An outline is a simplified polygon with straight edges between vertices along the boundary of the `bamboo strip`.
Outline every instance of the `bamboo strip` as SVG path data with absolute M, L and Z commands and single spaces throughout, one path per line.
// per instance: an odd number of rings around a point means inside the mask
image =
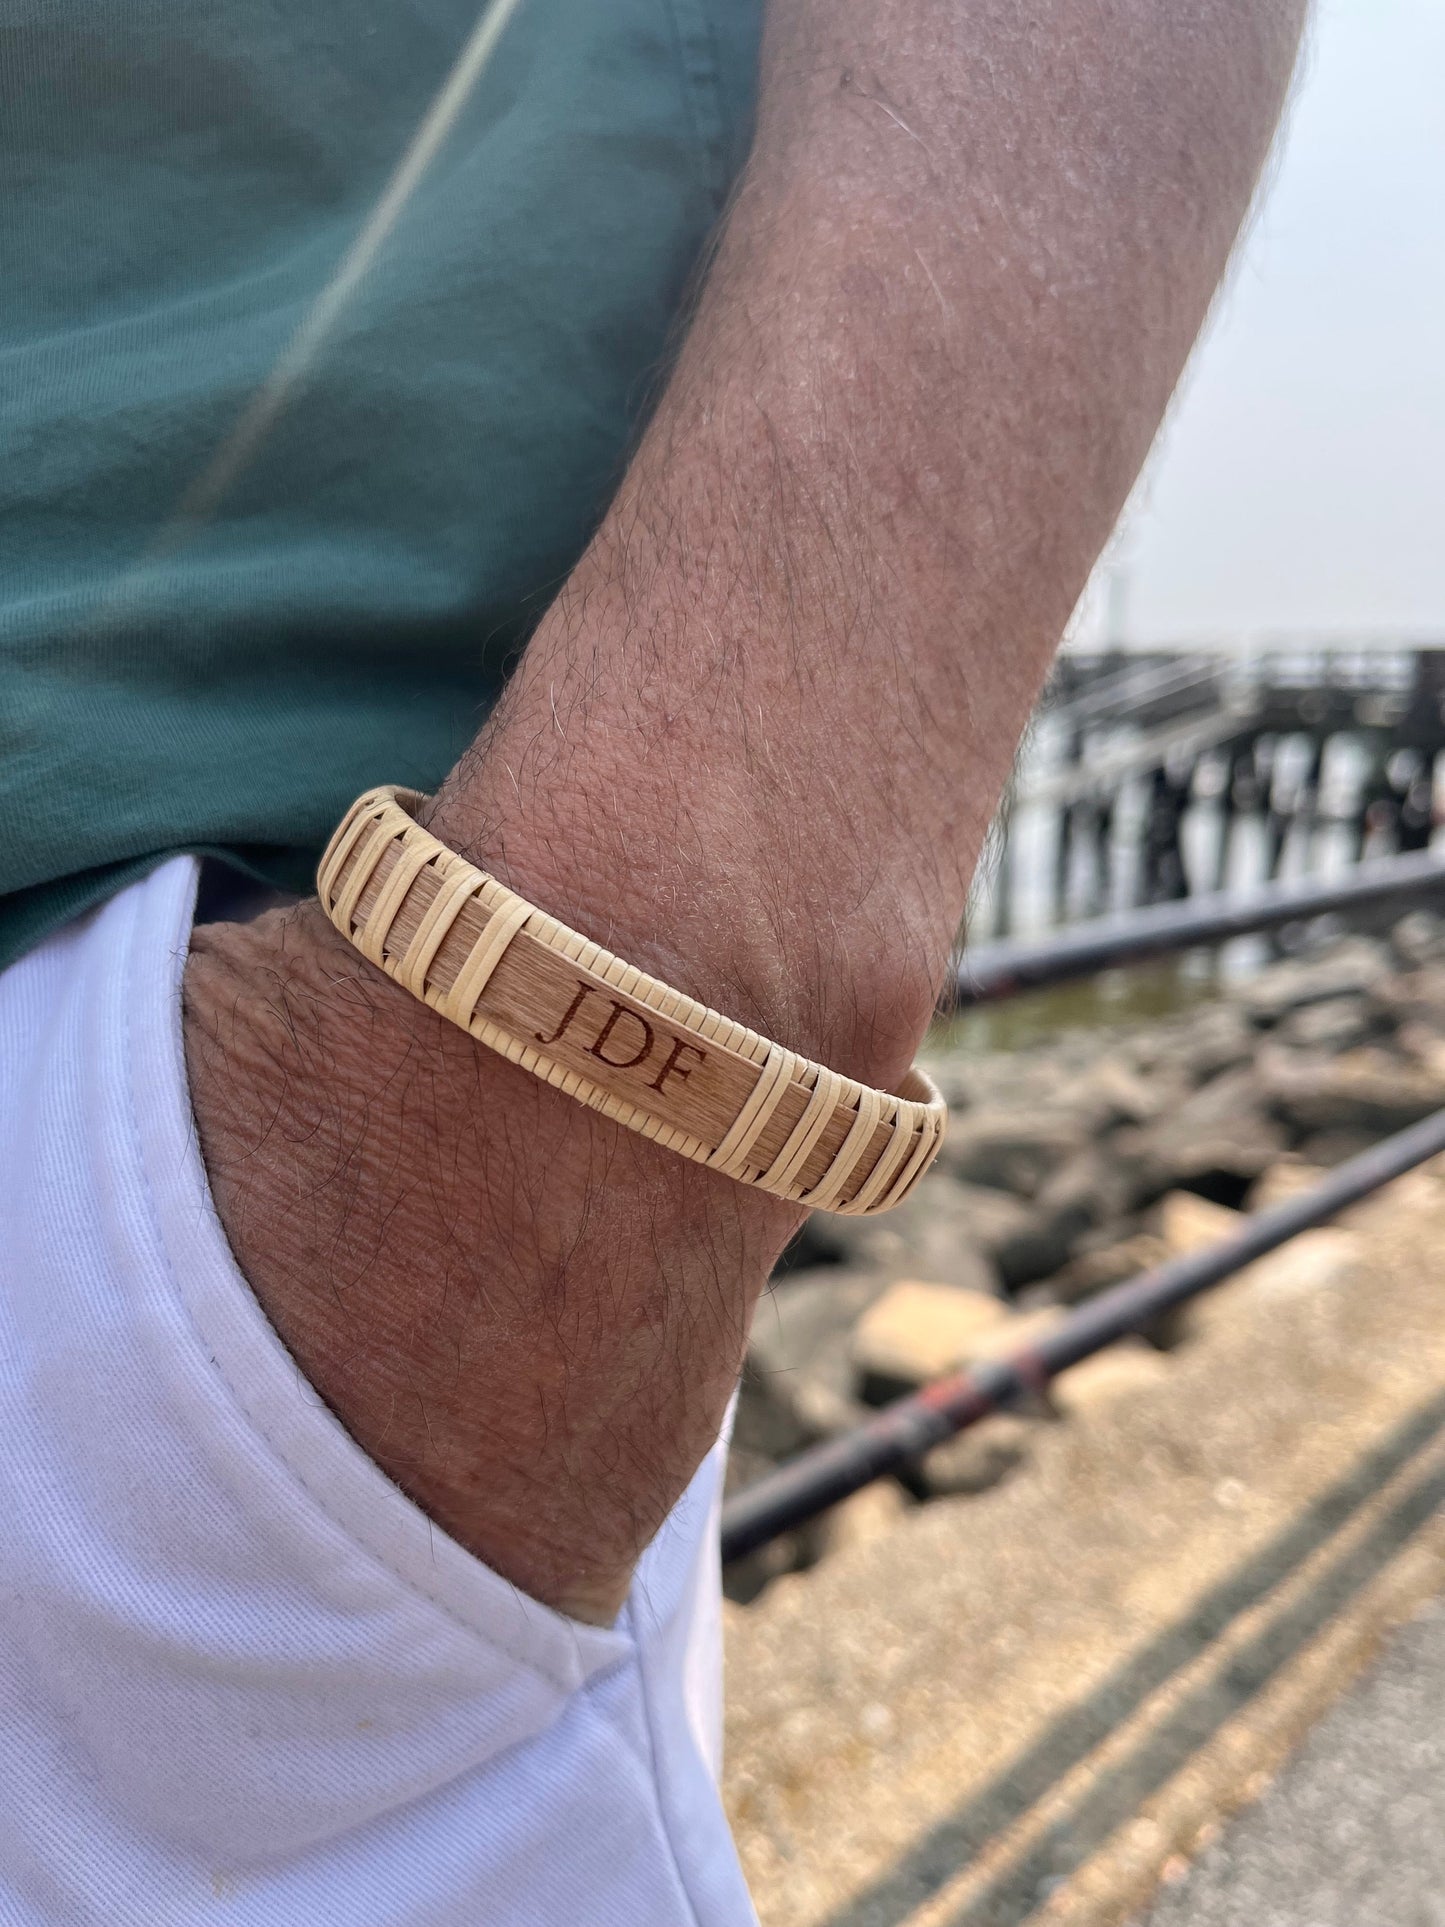
M 359 798 L 338 827 L 318 870 L 318 894 L 329 918 L 369 961 L 481 1043 L 617 1122 L 695 1161 L 791 1201 L 850 1214 L 880 1212 L 902 1201 L 930 1165 L 942 1140 L 947 1108 L 929 1080 L 915 1065 L 898 1094 L 879 1092 L 794 1053 L 618 958 L 465 861 L 414 822 L 417 794 L 383 787 Z

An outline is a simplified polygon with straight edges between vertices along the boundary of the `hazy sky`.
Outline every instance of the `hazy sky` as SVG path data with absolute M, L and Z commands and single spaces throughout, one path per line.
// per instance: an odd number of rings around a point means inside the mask
M 1079 640 L 1101 638 L 1112 602 L 1128 642 L 1297 639 L 1445 639 L 1445 0 L 1319 0 L 1311 41 L 1267 193 L 1115 543 L 1079 613 Z

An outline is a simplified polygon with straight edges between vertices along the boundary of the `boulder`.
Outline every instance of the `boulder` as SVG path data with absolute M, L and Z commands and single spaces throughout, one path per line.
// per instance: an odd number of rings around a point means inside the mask
M 834 1506 L 822 1517 L 822 1551 L 829 1555 L 874 1542 L 897 1528 L 912 1509 L 904 1491 L 893 1478 L 873 1481 Z
M 953 1177 L 1027 1198 L 1034 1196 L 1044 1182 L 1088 1143 L 1090 1133 L 1085 1122 L 1075 1113 L 1049 1110 L 1017 1110 L 997 1106 L 968 1112 L 952 1123 L 939 1158 Z
M 1053 1210 L 1026 1203 L 1002 1193 L 984 1191 L 981 1187 L 974 1190 L 978 1203 L 974 1229 L 1004 1287 L 1011 1293 L 1057 1270 L 1068 1259 L 1077 1230 L 1074 1212 L 1068 1209 Z
M 1060 1107 L 1080 1119 L 1091 1133 L 1105 1133 L 1121 1125 L 1141 1125 L 1157 1117 L 1169 1099 L 1168 1079 L 1144 1077 L 1123 1052 L 1109 1051 L 1060 1086 L 1058 1097 Z
M 863 1315 L 852 1334 L 852 1357 L 866 1396 L 879 1403 L 955 1371 L 975 1356 L 982 1335 L 993 1327 L 1014 1323 L 1005 1305 L 995 1296 L 922 1281 L 895 1282 Z
M 1238 1185 L 1240 1192 L 1289 1147 L 1285 1131 L 1266 1107 L 1264 1093 L 1252 1067 L 1239 1067 L 1211 1080 L 1141 1136 L 1138 1152 L 1142 1160 L 1153 1159 L 1158 1173 L 1158 1189 L 1189 1187 L 1229 1190 Z
M 854 1324 L 889 1286 L 884 1274 L 827 1265 L 805 1273 L 792 1273 L 761 1296 L 754 1313 L 735 1435 L 776 1459 L 859 1422 L 867 1415 L 855 1397 L 851 1342 Z
M 1295 1010 L 1336 999 L 1364 996 L 1388 976 L 1390 967 L 1384 948 L 1368 938 L 1354 937 L 1333 945 L 1327 954 L 1311 960 L 1291 960 L 1268 966 L 1239 991 L 1239 1005 L 1260 1027 L 1270 1027 Z
M 1221 1002 L 1201 1005 L 1184 1018 L 1148 1028 L 1135 1042 L 1133 1056 L 1136 1067 L 1150 1083 L 1193 1087 L 1206 1083 L 1250 1061 L 1258 1041 L 1253 1027 L 1235 1005 Z
M 729 1490 L 734 1489 L 741 1483 L 749 1483 L 814 1440 L 793 1406 L 788 1386 L 745 1362 L 738 1389 L 729 1459 Z
M 1137 1146 L 1129 1140 L 1123 1155 L 1116 1154 L 1112 1143 L 1096 1144 L 1077 1154 L 1045 1183 L 1034 1202 L 1038 1215 L 1050 1222 L 1060 1240 L 1072 1248 L 1086 1232 L 1127 1217 L 1149 1193 L 1152 1172 L 1142 1143 Z
M 1132 1401 L 1140 1392 L 1150 1390 L 1169 1377 L 1171 1367 L 1164 1355 L 1140 1340 L 1123 1340 L 1084 1360 L 1061 1375 L 1053 1384 L 1054 1403 L 1066 1418 L 1101 1420 L 1114 1408 Z
M 1384 1023 L 1412 1024 L 1439 1036 L 1445 1033 L 1445 970 L 1437 966 L 1415 970 L 1384 979 L 1374 990 L 1371 1001 Z
M 1297 1145 L 1297 1154 L 1306 1162 L 1322 1169 L 1332 1169 L 1374 1146 L 1379 1140 L 1378 1133 L 1360 1130 L 1333 1130 L 1308 1134 L 1300 1138 Z
M 1159 1232 L 1169 1258 L 1183 1256 L 1218 1242 L 1240 1227 L 1243 1221 L 1243 1214 L 1186 1191 L 1174 1191 L 1161 1200 L 1158 1216 Z
M 1421 909 L 1409 913 L 1396 922 L 1390 934 L 1391 949 L 1401 966 L 1407 970 L 1435 963 L 1445 962 L 1445 919 L 1435 912 Z
M 888 1276 L 940 1283 L 984 1293 L 1014 1289 L 1057 1268 L 1069 1255 L 1069 1239 L 1048 1213 L 1010 1193 L 932 1174 L 904 1206 L 877 1218 L 835 1219 L 858 1264 Z
M 966 1109 L 977 1102 L 977 1088 L 973 1074 L 973 1060 L 958 1051 L 945 1050 L 921 1054 L 918 1062 L 932 1079 L 952 1113 Z
M 977 1365 L 1030 1347 L 1058 1324 L 1064 1315 L 1060 1308 L 1049 1306 L 1011 1314 L 1001 1323 L 980 1328 L 970 1342 L 962 1364 Z
M 906 1472 L 907 1483 L 926 1498 L 972 1495 L 996 1485 L 1024 1461 L 1038 1422 L 1010 1412 L 995 1413 L 930 1450 Z
M 1227 1282 L 1190 1302 L 1184 1309 L 1190 1336 L 1206 1335 L 1226 1327 L 1244 1304 L 1316 1294 L 1343 1286 L 1359 1277 L 1365 1249 L 1359 1235 L 1340 1227 L 1324 1226 L 1304 1231 Z
M 1083 1251 L 1047 1282 L 1046 1290 L 1058 1304 L 1071 1305 L 1156 1267 L 1169 1255 L 1163 1237 L 1147 1232 L 1137 1232 L 1128 1237 Z
M 999 1282 L 986 1239 L 978 1231 L 976 1200 L 971 1190 L 942 1173 L 931 1173 L 905 1204 L 876 1218 L 848 1220 L 859 1228 L 853 1235 L 854 1248 L 870 1267 L 891 1275 L 936 1282 L 980 1293 L 997 1293 Z
M 1326 1167 L 1292 1154 L 1270 1166 L 1254 1184 L 1246 1200 L 1249 1211 L 1261 1211 L 1290 1200 L 1317 1185 L 1326 1174 Z
M 1381 1029 L 1382 1021 L 1378 1008 L 1362 997 L 1352 996 L 1307 1005 L 1289 1012 L 1278 1025 L 1277 1034 L 1284 1043 L 1295 1048 L 1332 1053 L 1347 1051 L 1365 1042 Z
M 1234 1315 L 1239 1304 L 1277 1296 L 1294 1296 L 1337 1285 L 1356 1274 L 1363 1250 L 1356 1234 L 1334 1227 L 1318 1227 L 1304 1232 L 1179 1308 L 1180 1335 L 1191 1336 L 1213 1331 Z M 1160 1211 L 1161 1231 L 1173 1257 L 1219 1242 L 1243 1222 L 1243 1215 L 1184 1192 L 1166 1197 Z
M 1433 1026 L 1412 1018 L 1400 1026 L 1393 1039 L 1394 1048 L 1408 1061 L 1415 1063 L 1435 1076 L 1445 1076 L 1445 1038 Z
M 1297 1132 L 1358 1131 L 1382 1137 L 1411 1125 L 1445 1105 L 1445 1075 L 1376 1047 L 1361 1047 L 1334 1058 L 1302 1058 L 1282 1052 L 1261 1053 L 1260 1069 L 1261 1088 L 1272 1112 Z

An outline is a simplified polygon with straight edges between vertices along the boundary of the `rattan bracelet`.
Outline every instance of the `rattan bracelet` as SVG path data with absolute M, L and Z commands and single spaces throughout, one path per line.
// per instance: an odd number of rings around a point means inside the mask
M 317 873 L 320 901 L 330 919 L 369 961 L 472 1037 L 580 1101 L 679 1154 L 792 1202 L 860 1216 L 901 1203 L 930 1165 L 942 1141 L 947 1109 L 930 1080 L 915 1066 L 899 1096 L 870 1088 L 787 1050 L 618 959 L 476 868 L 414 822 L 418 794 L 386 786 L 366 793 L 352 806 L 331 840 Z

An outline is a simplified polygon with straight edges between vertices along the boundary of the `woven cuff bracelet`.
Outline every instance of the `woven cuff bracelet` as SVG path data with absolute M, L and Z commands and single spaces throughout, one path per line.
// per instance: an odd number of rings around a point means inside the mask
M 352 806 L 331 840 L 318 871 L 319 901 L 335 926 L 374 965 L 477 1040 L 602 1114 L 697 1162 L 800 1205 L 862 1216 L 901 1203 L 930 1165 L 942 1141 L 947 1109 L 930 1080 L 915 1066 L 898 1096 L 867 1087 L 785 1049 L 645 974 L 535 907 L 443 845 L 413 820 L 418 794 L 386 786 L 366 793 Z

